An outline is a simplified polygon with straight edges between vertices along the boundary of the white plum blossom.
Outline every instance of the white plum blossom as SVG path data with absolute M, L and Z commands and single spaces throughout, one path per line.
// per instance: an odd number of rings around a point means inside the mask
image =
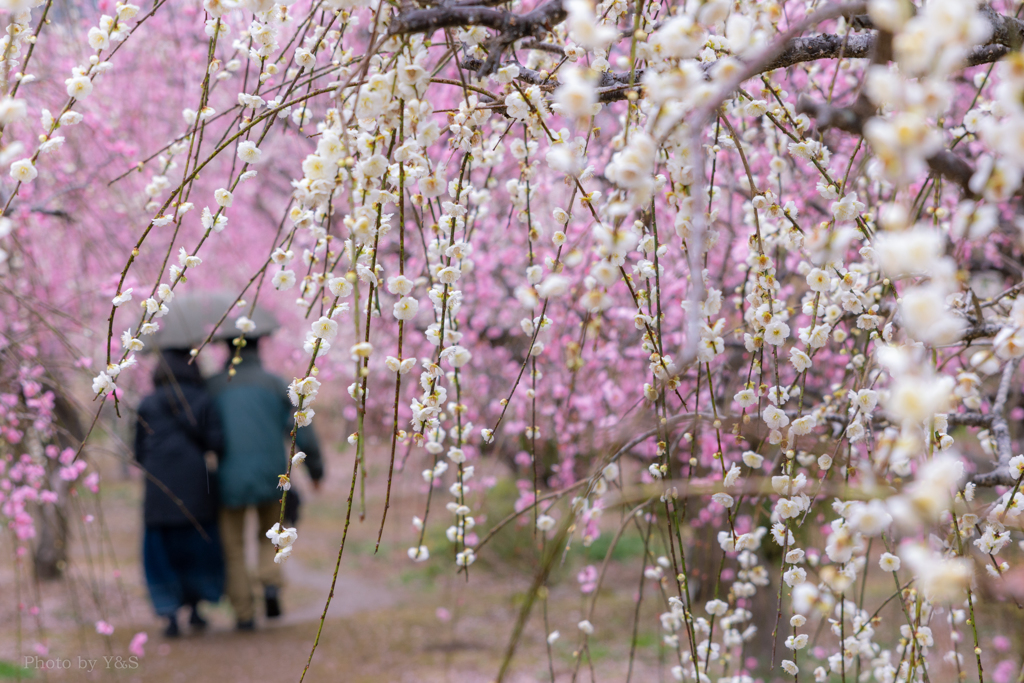
M 10 171 L 10 177 L 19 182 L 30 182 L 36 179 L 38 172 L 31 159 L 22 159 L 11 164 Z
M 864 203 L 857 200 L 857 192 L 852 192 L 847 194 L 839 201 L 832 205 L 832 213 L 837 222 L 853 221 L 864 211 L 865 207 Z
M 218 206 L 226 208 L 231 206 L 233 202 L 233 196 L 231 192 L 224 188 L 217 189 L 214 194 L 216 202 Z
M 294 271 L 290 270 L 280 270 L 272 277 L 272 283 L 275 289 L 282 290 L 288 289 L 295 285 L 296 279 Z
M 129 288 L 119 293 L 112 299 L 113 306 L 118 307 L 132 300 L 132 294 L 133 288 Z
M 765 342 L 774 346 L 780 346 L 787 340 L 790 334 L 790 328 L 784 321 L 776 320 L 766 326 L 763 334 Z
M 563 69 L 560 73 L 561 85 L 556 89 L 555 94 L 556 111 L 572 119 L 577 119 L 594 114 L 593 107 L 597 100 L 597 94 L 593 85 L 582 71 L 576 69 Z
M 69 97 L 81 100 L 87 98 L 91 93 L 93 89 L 93 84 L 88 76 L 82 74 L 71 77 L 65 80 L 66 90 Z
M 338 323 L 331 319 L 323 316 L 312 324 L 312 332 L 320 339 L 324 339 L 330 342 L 337 335 L 338 329 Z
M 259 162 L 262 155 L 262 152 L 253 141 L 246 140 L 238 144 L 237 155 L 239 159 L 248 164 L 253 164 Z
M 254 331 L 256 327 L 255 322 L 246 316 L 243 315 L 238 317 L 235 322 L 235 326 L 240 332 L 247 333 Z
M 1010 477 L 1013 479 L 1018 480 L 1024 477 L 1024 455 L 1016 455 L 1010 459 L 1008 464 Z
M 887 552 L 881 555 L 879 559 L 879 566 L 883 571 L 892 572 L 899 571 L 901 563 L 899 557 Z
M 411 320 L 415 317 L 419 307 L 419 302 L 414 298 L 406 296 L 400 299 L 394 304 L 393 311 L 394 317 L 401 321 Z

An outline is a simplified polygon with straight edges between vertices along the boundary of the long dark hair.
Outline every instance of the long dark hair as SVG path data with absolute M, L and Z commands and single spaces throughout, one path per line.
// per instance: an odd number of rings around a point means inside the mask
M 188 384 L 200 386 L 204 386 L 204 381 L 197 363 L 190 363 L 191 357 L 189 350 L 177 349 L 165 349 L 159 351 L 158 362 L 153 373 L 153 382 L 155 387 L 177 384 Z

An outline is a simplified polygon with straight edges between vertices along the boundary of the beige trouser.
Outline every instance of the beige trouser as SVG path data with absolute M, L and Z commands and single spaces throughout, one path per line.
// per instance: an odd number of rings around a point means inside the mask
M 244 532 L 246 512 L 249 508 L 221 508 L 219 520 L 226 574 L 227 592 L 238 621 L 243 622 L 253 619 L 255 614 L 254 604 L 253 583 L 246 565 Z M 282 583 L 281 567 L 273 561 L 277 550 L 264 534 L 279 520 L 280 505 L 276 500 L 255 506 L 258 518 L 258 561 L 256 578 L 265 587 L 271 586 L 280 587 Z

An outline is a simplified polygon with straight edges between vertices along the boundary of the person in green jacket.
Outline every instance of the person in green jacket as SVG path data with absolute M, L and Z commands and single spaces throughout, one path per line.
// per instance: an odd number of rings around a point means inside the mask
M 254 507 L 259 521 L 257 579 L 263 585 L 267 617 L 280 616 L 281 567 L 273 561 L 277 550 L 264 533 L 279 521 L 281 491 L 278 477 L 287 471 L 286 439 L 292 431 L 294 409 L 287 395 L 287 384 L 283 379 L 266 371 L 261 364 L 258 351 L 258 338 L 248 340 L 241 352 L 241 363 L 233 367 L 230 357 L 226 370 L 210 379 L 207 385 L 220 413 L 224 435 L 224 450 L 219 466 L 221 508 L 219 518 L 227 581 L 227 590 L 240 630 L 253 630 L 255 623 L 253 585 L 245 561 L 244 525 L 247 510 Z M 323 463 L 318 441 L 311 426 L 297 430 L 296 449 L 306 454 L 305 463 L 316 490 L 323 475 Z

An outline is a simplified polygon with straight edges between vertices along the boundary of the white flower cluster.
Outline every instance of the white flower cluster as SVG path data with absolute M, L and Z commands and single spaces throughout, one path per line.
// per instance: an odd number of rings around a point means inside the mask
M 275 563 L 280 564 L 290 556 L 292 552 L 294 543 L 297 539 L 297 532 L 294 527 L 282 528 L 279 523 L 275 523 L 265 534 L 277 549 L 274 559 Z
M 138 303 L 143 318 L 119 335 L 124 352 L 93 379 L 94 393 L 109 394 L 171 308 L 177 287 L 212 259 L 206 247 L 246 203 L 245 183 L 285 148 L 260 134 L 276 123 L 300 132 L 288 213 L 262 274 L 305 315 L 300 345 L 308 362 L 287 388 L 297 427 L 311 425 L 324 378 L 342 373 L 360 428 L 348 439 L 364 462 L 370 409 L 394 408 L 393 440 L 414 449 L 426 488 L 446 487 L 447 535 L 458 570 L 467 572 L 481 551 L 474 532 L 484 510 L 472 421 L 497 417 L 479 436 L 488 445 L 503 426 L 524 444 L 516 464 L 534 467 L 538 481 L 523 488 L 516 509 L 530 510 L 541 545 L 560 527 L 589 545 L 599 535 L 602 511 L 630 469 L 611 462 L 563 499 L 570 509 L 540 505 L 540 475 L 576 485 L 573 462 L 542 474 L 537 447 L 562 446 L 560 411 L 516 411 L 545 397 L 544 373 L 554 363 L 574 381 L 591 360 L 583 342 L 625 367 L 595 403 L 630 405 L 659 425 L 637 475 L 660 505 L 637 512 L 638 527 L 668 523 L 680 545 L 688 545 L 676 477 L 684 476 L 724 558 L 713 600 L 691 605 L 682 546 L 643 566 L 643 575 L 661 587 L 663 643 L 678 654 L 675 679 L 711 681 L 713 661 L 739 683 L 734 657 L 756 634 L 749 602 L 763 589 L 778 593 L 787 621 L 781 670 L 798 677 L 809 656 L 819 660 L 816 681 L 859 671 L 863 680 L 908 681 L 923 677 L 940 613 L 956 628 L 983 575 L 970 554 L 988 558 L 985 571 L 1001 579 L 1024 515 L 1024 456 L 1009 457 L 1003 399 L 988 401 L 994 377 L 1024 357 L 1024 300 L 1019 287 L 980 296 L 988 278 L 969 273 L 970 261 L 1016 239 L 1008 211 L 1024 180 L 1024 57 L 1014 50 L 979 85 L 964 120 L 952 76 L 973 48 L 993 36 L 992 8 L 976 0 L 873 0 L 866 4 L 872 24 L 894 34 L 891 65 L 847 59 L 806 66 L 807 79 L 830 75 L 829 104 L 862 91 L 855 113 L 865 142 L 813 129 L 789 78 L 768 71 L 738 84 L 790 16 L 777 3 L 718 0 L 634 5 L 623 0 L 565 0 L 566 20 L 498 64 L 489 82 L 464 69 L 450 82 L 425 36 L 391 30 L 404 8 L 335 0 L 301 23 L 273 0 L 204 0 L 210 57 L 197 108 L 183 110 L 180 134 L 158 156 L 139 197 L 153 216 L 144 234 L 178 235 L 198 171 L 210 176 L 201 142 L 224 113 L 232 122 L 218 149 L 232 166 L 231 176 L 204 187 L 200 242 L 167 248 L 169 277 L 148 293 L 123 276 L 109 301 L 118 315 Z M 61 147 L 60 129 L 82 120 L 71 108 L 92 92 L 107 50 L 127 37 L 135 6 L 119 5 L 87 33 L 95 54 L 64 82 L 69 102 L 57 117 L 43 109 L 41 145 L 25 158 L 7 160 L 15 183 L 33 183 L 45 169 L 40 157 Z M 526 343 L 507 347 L 520 373 L 507 394 L 471 397 L 467 373 L 491 373 L 498 362 L 479 342 L 481 329 L 509 327 Z M 851 597 L 878 568 L 898 585 L 893 612 L 904 617 L 901 650 L 885 646 L 873 613 Z M 995 462 L 994 478 L 1015 485 L 977 502 L 960 426 L 981 427 L 979 456 Z M 484 26 L 453 28 L 458 60 L 502 58 Z M 4 42 L 12 76 L 32 26 L 25 12 L 39 0 L 19 0 Z M 936 163 L 959 144 L 974 166 L 953 188 Z M 508 300 L 487 311 L 476 287 L 481 270 L 508 289 Z M 500 229 L 525 245 L 514 267 L 493 264 Z M 0 102 L 0 126 L 24 120 L 28 107 L 12 90 Z M 411 561 L 425 562 L 428 506 L 413 522 L 419 538 L 407 551 Z M 296 534 L 277 525 L 268 532 L 280 562 L 291 554 Z M 864 38 L 844 17 L 834 21 L 845 49 Z M 254 70 L 227 98 L 211 100 L 212 88 Z M 605 413 L 599 428 L 619 427 L 625 410 Z M 585 618 L 575 623 L 584 641 L 601 630 Z M 806 652 L 819 625 L 822 631 L 823 654 Z M 371 55 L 355 47 L 364 34 L 378 40 Z M 233 324 L 243 336 L 257 324 L 243 314 Z M 453 89 L 445 104 L 433 96 L 435 85 Z M 304 455 L 294 452 L 280 488 Z M 328 373 L 322 361 L 339 345 Z M 378 390 L 381 375 L 395 390 Z

